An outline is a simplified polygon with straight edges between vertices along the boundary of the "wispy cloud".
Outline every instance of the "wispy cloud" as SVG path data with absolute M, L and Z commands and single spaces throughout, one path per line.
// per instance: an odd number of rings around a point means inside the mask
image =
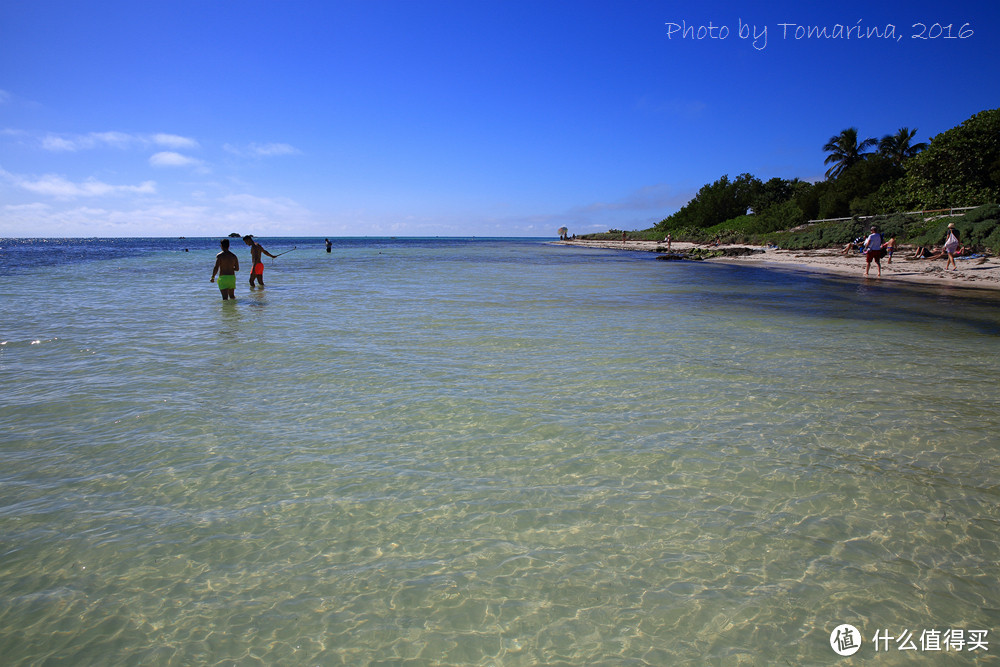
M 94 179 L 89 179 L 78 182 L 71 181 L 59 175 L 47 174 L 36 178 L 32 178 L 15 175 L 0 169 L 0 175 L 13 183 L 17 187 L 35 194 L 63 199 L 70 199 L 80 197 L 91 197 L 110 196 L 126 194 L 153 194 L 157 191 L 155 181 L 146 181 L 136 185 L 113 185 Z
M 52 151 L 61 151 L 72 152 L 80 149 L 79 143 L 65 138 L 52 135 L 48 135 L 42 139 L 42 146 L 45 150 Z
M 694 196 L 695 191 L 677 188 L 668 184 L 657 184 L 637 189 L 616 200 L 607 202 L 594 202 L 576 209 L 575 212 L 635 211 L 640 212 L 658 212 L 668 209 L 676 209 L 687 203 Z
M 305 209 L 296 202 L 287 198 L 270 198 L 247 194 L 236 194 L 222 197 L 219 201 L 228 209 L 267 215 L 294 215 L 303 213 Z
M 238 146 L 231 144 L 224 144 L 223 149 L 230 153 L 242 157 L 272 157 L 276 156 L 301 154 L 300 150 L 286 143 L 259 143 L 253 142 L 245 146 Z
M 42 138 L 42 148 L 51 151 L 74 151 L 92 149 L 102 147 L 110 147 L 120 149 L 126 148 L 130 145 L 137 142 L 134 136 L 126 133 L 110 131 L 112 132 L 94 132 L 83 135 L 59 135 L 51 133 Z
M 166 147 L 176 149 L 195 149 L 199 148 L 199 143 L 195 140 L 190 138 L 177 135 L 162 133 L 152 135 L 151 139 L 155 144 Z
M 179 204 L 165 203 L 144 207 L 139 207 L 126 203 L 124 207 L 100 207 L 84 205 L 65 207 L 39 203 L 20 205 L 9 205 L 0 207 L 0 236 L 51 236 L 136 235 L 136 221 L 142 221 L 141 234 L 153 236 L 163 236 L 205 233 L 205 219 L 212 219 L 211 212 L 206 208 Z
M 0 88 L 0 105 L 6 104 L 10 101 L 11 97 L 10 93 Z
M 646 229 L 686 204 L 696 193 L 697 189 L 683 188 L 665 183 L 646 186 L 625 193 L 618 198 L 604 201 L 594 201 L 572 207 L 561 212 L 485 220 L 484 225 L 494 225 L 497 230 L 521 228 L 526 234 L 545 233 L 554 233 L 558 227 L 567 226 L 573 234 L 614 229 Z
M 136 134 L 114 131 L 67 135 L 50 133 L 43 137 L 41 141 L 42 147 L 46 150 L 57 152 L 71 152 L 103 148 L 125 149 L 134 147 L 139 148 L 146 148 L 157 146 L 178 149 L 194 149 L 199 147 L 199 143 L 194 139 L 177 135 L 164 133 L 150 134 Z
M 171 151 L 163 151 L 152 155 L 149 159 L 150 165 L 157 167 L 174 167 L 199 166 L 202 164 L 200 160 Z

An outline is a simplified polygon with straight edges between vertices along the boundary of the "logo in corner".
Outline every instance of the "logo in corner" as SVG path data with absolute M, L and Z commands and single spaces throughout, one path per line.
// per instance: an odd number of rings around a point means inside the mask
M 835 653 L 841 656 L 849 656 L 854 654 L 860 649 L 862 642 L 861 633 L 853 626 L 849 624 L 841 624 L 834 629 L 830 636 L 830 644 Z

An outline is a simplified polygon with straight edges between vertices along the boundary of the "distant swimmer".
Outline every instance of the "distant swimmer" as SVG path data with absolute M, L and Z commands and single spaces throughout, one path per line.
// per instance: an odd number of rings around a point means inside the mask
M 229 239 L 222 239 L 220 242 L 221 252 L 217 254 L 215 264 L 210 282 L 216 282 L 216 274 L 219 274 L 217 283 L 223 300 L 235 299 L 235 293 L 236 279 L 235 272 L 239 271 L 239 265 L 238 258 L 234 253 L 229 250 L 230 244 Z
M 332 247 L 332 243 L 329 239 L 325 239 L 326 251 L 327 253 L 331 253 Z
M 264 286 L 263 279 L 263 272 L 262 253 L 274 258 L 276 256 L 264 249 L 262 245 L 258 243 L 254 240 L 252 235 L 246 235 L 242 238 L 246 244 L 251 247 L 252 270 L 249 283 L 252 288 L 256 280 L 262 288 Z

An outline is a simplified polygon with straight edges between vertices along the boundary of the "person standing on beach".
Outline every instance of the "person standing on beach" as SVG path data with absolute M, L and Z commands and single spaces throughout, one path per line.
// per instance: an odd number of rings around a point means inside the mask
M 239 265 L 238 258 L 234 253 L 229 250 L 230 243 L 229 239 L 222 239 L 220 242 L 221 252 L 217 254 L 215 264 L 210 282 L 216 282 L 216 274 L 219 274 L 217 283 L 223 300 L 235 299 L 235 291 L 236 279 L 235 272 L 239 271 Z
M 881 272 L 881 266 L 880 262 L 881 254 L 882 237 L 878 232 L 876 227 L 872 225 L 870 234 L 865 241 L 864 245 L 864 249 L 866 256 L 866 264 L 865 275 L 868 276 L 871 262 L 874 260 L 878 268 L 878 275 L 880 278 Z
M 892 260 L 892 256 L 895 249 L 896 241 L 895 236 L 892 236 L 883 246 L 884 255 L 887 256 L 887 264 L 891 264 Z
M 958 253 L 960 246 L 960 240 L 954 223 L 949 223 L 943 250 L 947 253 L 948 259 L 946 263 L 946 271 L 950 266 L 953 270 L 957 270 L 957 263 L 954 256 Z
M 264 249 L 262 245 L 258 243 L 254 240 L 252 235 L 245 235 L 243 239 L 246 244 L 251 247 L 252 268 L 249 283 L 253 288 L 256 280 L 262 288 L 264 287 L 263 278 L 263 271 L 262 254 L 265 254 L 272 258 L 277 257 Z

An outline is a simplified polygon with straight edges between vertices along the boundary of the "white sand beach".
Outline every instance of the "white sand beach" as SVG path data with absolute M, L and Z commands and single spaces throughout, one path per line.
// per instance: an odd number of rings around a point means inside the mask
M 945 260 L 907 259 L 915 251 L 912 246 L 903 245 L 895 252 L 891 262 L 883 257 L 881 278 L 877 278 L 877 269 L 873 263 L 867 279 L 922 284 L 949 285 L 963 287 L 1000 290 L 1000 258 L 983 256 L 957 260 L 957 270 L 945 270 Z M 865 256 L 857 252 L 844 256 L 840 249 L 788 250 L 752 246 L 764 252 L 742 256 L 712 258 L 703 261 L 771 266 L 777 269 L 831 273 L 856 277 L 865 280 Z M 570 240 L 557 243 L 593 248 L 666 253 L 665 243 L 650 241 L 608 241 Z M 696 247 L 693 243 L 672 242 L 671 252 L 682 253 Z M 718 248 L 749 247 L 744 245 L 723 245 Z M 715 247 L 697 246 L 711 249 Z

